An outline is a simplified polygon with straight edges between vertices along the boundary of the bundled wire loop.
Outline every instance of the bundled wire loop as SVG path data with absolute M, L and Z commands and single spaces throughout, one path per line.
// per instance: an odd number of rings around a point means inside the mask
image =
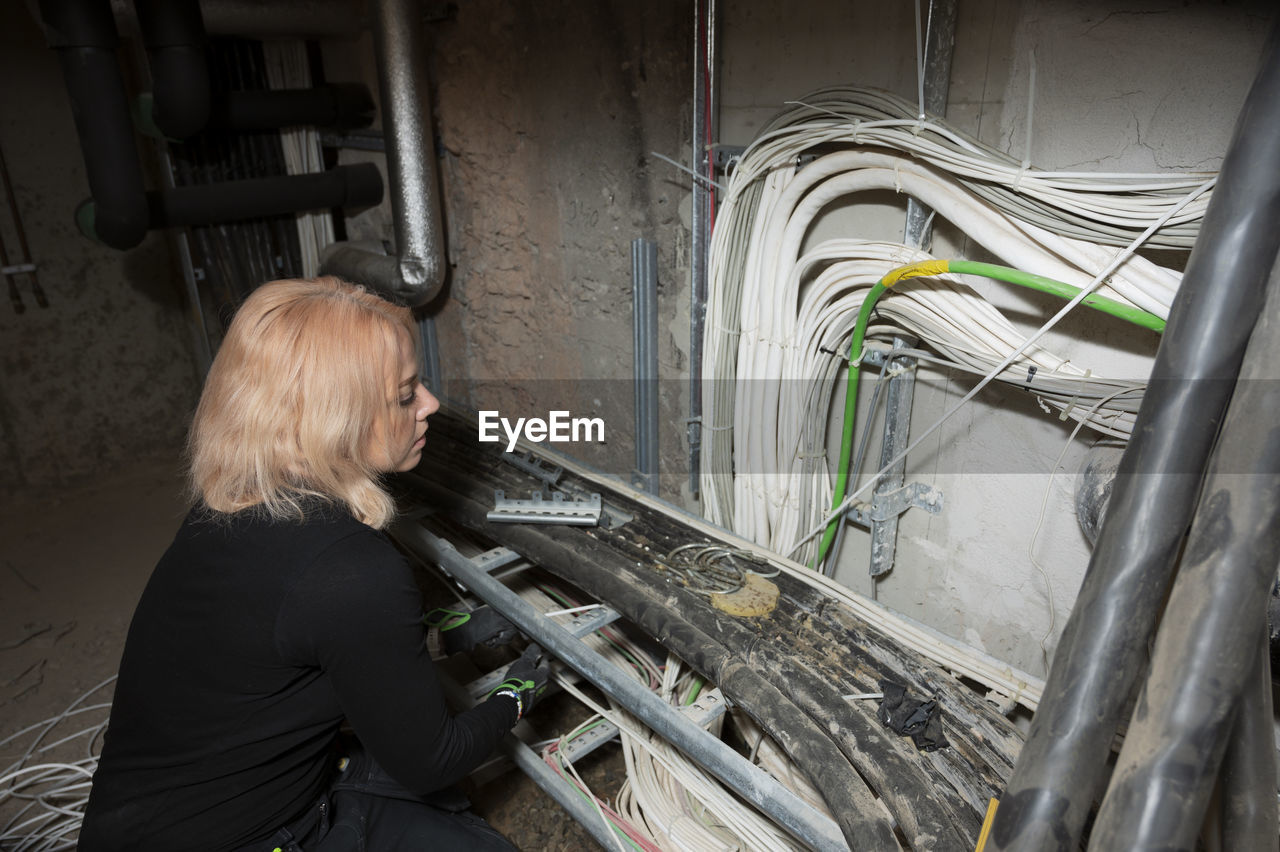
M 1043 405 L 1104 435 L 1127 439 L 1141 398 L 1141 387 L 1066 360 L 1027 338 L 962 276 L 983 276 L 1067 298 L 1093 287 L 1081 303 L 1142 327 L 1135 334 L 1161 330 L 1181 275 L 1117 247 L 1144 237 L 1148 247 L 1188 248 L 1212 193 L 1187 194 L 1207 182 L 1204 174 L 1115 174 L 1049 173 L 1032 168 L 933 119 L 921 122 L 913 105 L 884 92 L 830 88 L 807 97 L 774 120 L 745 152 L 728 182 L 711 242 L 704 362 L 702 493 L 707 518 L 777 552 L 788 553 L 839 499 L 824 460 L 828 414 L 843 370 L 856 374 L 868 348 L 893 335 L 920 341 L 910 347 L 924 365 L 994 378 L 1034 393 Z M 926 205 L 1008 266 L 941 259 L 902 244 L 842 237 L 807 245 L 815 219 L 831 206 L 872 190 L 901 190 Z M 814 562 L 830 540 L 806 546 L 803 559 Z M 849 472 L 847 455 L 836 468 L 839 476 Z M 848 364 L 828 353 L 849 351 Z M 1099 286 L 1094 276 L 1111 269 Z

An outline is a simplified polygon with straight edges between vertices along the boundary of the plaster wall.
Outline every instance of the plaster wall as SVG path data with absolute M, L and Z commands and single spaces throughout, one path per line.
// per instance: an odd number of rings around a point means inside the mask
M 5 3 L 0 8 L 0 143 L 12 182 L 12 190 L 49 307 L 38 307 L 29 277 L 13 278 L 26 311 L 18 313 L 7 297 L 0 306 L 0 497 L 28 497 L 134 465 L 138 461 L 178 455 L 199 381 L 179 288 L 180 277 L 163 235 L 152 234 L 140 247 L 126 254 L 94 244 L 79 234 L 72 219 L 75 206 L 89 195 L 78 139 L 56 56 L 46 46 L 43 33 L 22 3 Z M 19 260 L 17 233 L 7 205 L 0 204 L 0 233 L 12 264 Z
M 557 409 L 605 422 L 605 439 L 552 446 L 626 480 L 635 466 L 631 243 L 640 236 L 658 245 L 660 414 L 663 467 L 663 495 L 678 499 L 688 477 L 683 423 L 688 411 L 688 238 L 679 210 L 689 194 L 689 178 L 651 152 L 688 162 L 693 5 L 686 0 L 661 0 L 652 4 L 560 0 L 534 5 L 484 0 L 429 8 L 426 22 L 437 150 L 449 266 L 444 292 L 423 311 L 436 322 L 443 378 L 442 395 L 466 408 L 496 410 L 505 418 L 542 417 Z M 370 41 L 325 44 L 325 70 L 332 80 L 362 78 L 377 87 Z M 374 210 L 347 224 L 350 236 L 392 239 L 388 211 Z
M 953 125 L 1039 168 L 1112 171 L 1217 169 L 1276 11 L 1268 4 L 1113 3 L 984 0 L 960 3 L 947 118 Z M 1034 674 L 1044 673 L 1088 562 L 1089 548 L 1073 513 L 1077 470 L 1096 436 L 1085 430 L 1069 442 L 1072 424 L 1043 411 L 1032 396 L 992 385 L 908 457 L 907 481 L 925 481 L 945 494 L 945 508 L 936 517 L 915 509 L 902 516 L 895 569 L 874 586 L 868 578 L 869 536 L 851 526 L 836 577 L 847 585 Z M 916 100 L 915 27 L 913 4 L 839 3 L 789 4 L 764 1 L 723 8 L 721 140 L 744 145 L 770 116 L 811 90 L 834 85 L 879 87 Z M 1148 376 L 1157 339 L 1094 313 L 1071 315 L 1044 340 L 1047 348 L 1098 374 L 1139 379 Z M 810 243 L 835 235 L 901 240 L 905 201 L 883 192 L 832 211 L 812 228 Z M 913 436 L 932 424 L 973 386 L 971 378 L 920 368 L 912 417 Z M 1056 300 L 981 280 L 971 282 L 1025 332 L 1034 329 L 1057 309 Z M 936 223 L 934 255 L 989 259 L 962 231 L 963 223 Z M 866 422 L 873 383 L 864 375 L 860 422 Z M 1180 269 L 1186 253 L 1167 252 L 1156 261 Z M 875 470 L 876 447 L 863 470 Z

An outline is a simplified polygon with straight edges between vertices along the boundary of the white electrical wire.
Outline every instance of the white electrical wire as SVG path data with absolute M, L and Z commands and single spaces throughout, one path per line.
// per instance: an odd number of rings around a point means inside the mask
M 7 746 L 28 735 L 33 735 L 21 756 L 0 773 L 0 848 L 10 852 L 50 852 L 74 849 L 89 791 L 92 774 L 96 768 L 109 702 L 81 706 L 88 698 L 115 681 L 114 676 L 98 684 L 75 700 L 59 715 L 22 729 L 0 741 L 0 747 Z M 78 760 L 32 763 L 33 759 L 63 747 L 85 737 L 84 757 Z M 103 718 L 95 724 L 52 741 L 45 740 L 70 719 L 88 713 L 100 713 Z
M 1144 233 L 1139 235 L 1129 247 L 1098 273 L 1092 283 L 1084 288 L 1015 350 L 981 380 L 954 406 L 946 412 L 879 471 L 865 484 L 852 493 L 837 507 L 824 517 L 823 522 L 799 540 L 793 550 L 805 541 L 821 533 L 830 520 L 843 514 L 860 494 L 870 487 L 884 474 L 925 440 L 956 412 L 971 400 L 976 394 L 1029 348 L 1081 302 L 1091 294 L 1106 276 L 1111 274 L 1165 219 L 1173 217 L 1182 207 L 1192 202 L 1212 187 L 1216 179 L 1210 179 L 1194 189 L 1184 197 L 1182 204 L 1171 208 Z
M 270 89 L 307 88 L 311 86 L 311 77 L 304 43 L 296 40 L 269 40 L 263 42 L 264 64 Z M 332 217 L 328 211 L 306 211 L 295 214 L 302 259 L 302 276 L 315 277 L 319 272 L 321 250 L 335 241 Z M 323 172 L 325 168 L 319 134 L 315 127 L 282 128 L 280 134 L 287 175 Z
M 702 492 L 706 517 L 783 553 L 829 504 L 830 484 L 819 461 L 826 444 L 822 431 L 841 367 L 829 353 L 843 348 L 866 291 L 890 268 L 928 256 L 901 247 L 850 240 L 831 240 L 799 257 L 799 248 L 818 213 L 835 201 L 875 188 L 907 192 L 945 217 L 1006 263 L 1166 316 L 1180 277 L 1140 257 L 1055 232 L 1049 211 L 1072 218 L 1072 229 L 1110 239 L 1142 224 L 1145 239 L 1175 223 L 1193 228 L 1207 201 L 1205 184 L 1187 200 L 1188 175 L 1070 175 L 1039 173 L 933 122 L 906 121 L 909 109 L 885 94 L 842 90 L 808 99 L 806 107 L 774 123 L 747 151 L 731 178 L 712 241 L 704 361 Z M 1026 387 L 1028 372 L 1037 374 L 1030 390 L 1047 405 L 1105 434 L 1127 438 L 1139 400 L 1115 392 L 1130 383 L 1097 375 L 1032 344 L 960 278 L 942 277 L 889 293 L 878 304 L 873 334 L 900 330 L 919 338 L 954 366 Z M 796 169 L 797 157 L 817 144 L 846 146 Z M 1028 222 L 1026 205 L 1007 200 L 1029 196 L 1042 206 Z M 1087 411 L 1101 397 L 1115 397 L 1114 407 Z M 1085 219 L 1102 223 L 1093 232 L 1079 224 Z M 974 180 L 987 182 L 976 195 Z
M 697 852 L 718 852 L 722 850 L 793 850 L 803 848 L 767 818 L 745 804 L 719 782 L 655 734 L 639 720 L 616 705 L 607 708 L 583 694 L 571 679 L 557 674 L 557 682 L 593 712 L 618 727 L 628 777 L 619 792 L 615 811 L 659 848 Z M 647 685 L 673 705 L 682 705 L 694 688 L 682 674 L 683 665 L 669 653 L 662 671 L 636 662 L 648 658 L 647 652 L 618 631 L 608 638 L 596 633 L 583 639 L 592 650 Z M 528 584 L 521 578 L 512 588 L 539 612 L 550 612 L 563 606 L 562 594 L 553 599 L 544 590 Z M 768 770 L 789 786 L 802 777 L 775 745 Z

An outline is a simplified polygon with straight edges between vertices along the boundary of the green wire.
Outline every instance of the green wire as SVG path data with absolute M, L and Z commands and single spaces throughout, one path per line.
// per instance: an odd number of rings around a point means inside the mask
M 854 425 L 856 421 L 856 406 L 859 375 L 858 361 L 861 356 L 863 341 L 871 313 L 877 301 L 887 288 L 881 279 L 871 290 L 863 302 L 854 328 L 849 357 L 849 369 L 843 419 L 841 449 L 832 506 L 836 508 L 843 502 L 848 481 L 850 457 L 852 450 Z M 838 528 L 839 518 L 833 518 L 822 536 L 818 554 L 810 567 L 815 570 L 822 564 Z
M 1056 280 L 1011 268 L 967 260 L 950 260 L 949 271 L 960 274 L 974 274 L 1026 287 L 1070 300 L 1080 293 L 1081 289 Z M 1082 304 L 1097 310 L 1117 317 L 1144 328 L 1163 333 L 1167 321 L 1144 310 L 1092 293 L 1082 300 Z
M 858 365 L 871 312 L 878 300 L 888 287 L 908 278 L 944 272 L 979 275 L 1051 294 L 1069 300 L 1078 295 L 1082 289 L 1052 279 L 1011 268 L 967 260 L 948 260 L 944 261 L 928 261 L 891 270 L 871 290 L 863 301 L 852 336 L 841 442 L 841 451 L 831 509 L 837 509 L 845 498 L 856 417 L 856 404 L 860 370 Z M 1102 296 L 1092 294 L 1081 300 L 1084 305 L 1161 334 L 1167 324 L 1164 320 L 1148 312 Z M 822 564 L 838 529 L 840 518 L 832 518 L 824 532 L 817 555 L 810 567 L 815 570 Z
M 705 684 L 705 680 L 700 676 L 694 678 L 694 688 L 684 702 L 684 706 L 688 706 L 694 704 L 699 696 L 702 689 Z

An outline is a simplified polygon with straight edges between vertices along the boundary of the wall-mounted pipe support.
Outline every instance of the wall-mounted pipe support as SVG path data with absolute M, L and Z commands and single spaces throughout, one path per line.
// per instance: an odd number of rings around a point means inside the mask
M 322 272 L 365 284 L 412 306 L 421 306 L 435 297 L 443 284 L 446 268 L 440 198 L 435 166 L 435 142 L 431 129 L 431 110 L 421 7 L 411 0 L 375 0 L 371 4 L 390 181 L 396 256 L 375 255 L 349 245 L 336 244 L 323 256 Z

